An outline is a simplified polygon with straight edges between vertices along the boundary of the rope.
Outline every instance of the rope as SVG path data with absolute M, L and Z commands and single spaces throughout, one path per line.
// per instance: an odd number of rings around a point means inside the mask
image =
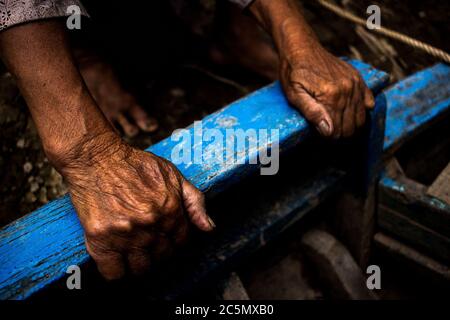
M 381 26 L 380 28 L 376 28 L 372 30 L 385 36 L 399 41 L 421 50 L 427 53 L 448 63 L 450 63 L 450 54 L 449 54 L 442 50 L 398 32 L 392 30 Z M 348 11 L 332 3 L 327 0 L 318 0 L 319 4 L 331 11 L 342 17 L 362 26 L 366 26 L 366 20 L 362 19 Z

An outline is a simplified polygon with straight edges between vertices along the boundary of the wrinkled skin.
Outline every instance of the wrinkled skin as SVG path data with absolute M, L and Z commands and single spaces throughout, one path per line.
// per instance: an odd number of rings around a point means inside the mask
M 250 10 L 262 26 L 271 34 L 279 54 L 279 76 L 285 93 L 290 103 L 299 110 L 317 129 L 321 135 L 335 138 L 352 136 L 364 123 L 366 110 L 374 107 L 374 98 L 357 71 L 347 63 L 334 56 L 321 46 L 314 33 L 306 22 L 301 14 L 296 0 L 273 1 L 269 0 L 257 0 L 251 5 Z
M 144 273 L 154 261 L 159 261 L 172 252 L 185 241 L 188 231 L 189 221 L 203 231 L 211 231 L 215 225 L 206 214 L 203 194 L 187 181 L 183 177 L 173 164 L 152 154 L 132 148 L 120 142 L 109 146 L 100 153 L 81 163 L 71 161 L 62 171 L 69 184 L 71 198 L 85 231 L 87 251 L 95 261 L 101 274 L 107 279 L 117 279 L 123 276 L 127 269 L 137 275 Z
M 306 50 L 300 50 L 289 56 L 283 56 L 281 63 L 280 77 L 285 93 L 292 105 L 299 109 L 308 120 L 315 125 L 320 134 L 336 138 L 352 136 L 356 130 L 364 125 L 366 116 L 366 109 L 374 108 L 374 100 L 372 94 L 357 71 L 347 63 L 333 56 L 321 47 L 310 47 Z

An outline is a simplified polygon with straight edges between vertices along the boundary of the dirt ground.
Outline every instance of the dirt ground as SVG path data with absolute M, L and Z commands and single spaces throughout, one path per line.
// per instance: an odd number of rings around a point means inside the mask
M 210 63 L 205 53 L 206 44 L 202 40 L 188 33 L 181 23 L 173 21 L 172 34 L 178 34 L 178 38 L 174 37 L 179 50 L 185 54 L 181 56 L 171 56 L 160 64 L 162 69 L 148 77 L 144 74 L 126 74 L 120 79 L 130 87 L 150 113 L 156 117 L 161 125 L 159 131 L 151 135 L 139 135 L 128 142 L 143 149 L 169 135 L 174 129 L 188 125 L 194 120 L 199 119 L 251 91 L 266 84 L 265 80 L 238 68 L 223 68 Z M 41 148 L 40 141 L 25 104 L 18 91 L 11 76 L 2 68 L 0 80 L 0 227 L 62 195 L 67 191 L 62 178 L 49 164 Z M 434 58 L 400 43 L 378 36 L 358 27 L 321 7 L 313 0 L 302 2 L 306 17 L 326 47 L 336 54 L 360 59 L 390 73 L 394 82 L 416 71 L 432 65 L 437 62 Z M 378 4 L 381 9 L 383 25 L 417 38 L 450 52 L 450 44 L 448 40 L 450 15 L 449 4 L 445 1 L 422 1 L 416 0 L 400 1 L 388 0 L 380 1 L 344 0 L 339 3 L 361 16 L 365 17 L 365 9 L 370 4 Z M 138 61 L 144 65 L 153 61 Z M 176 19 L 169 15 L 168 19 Z

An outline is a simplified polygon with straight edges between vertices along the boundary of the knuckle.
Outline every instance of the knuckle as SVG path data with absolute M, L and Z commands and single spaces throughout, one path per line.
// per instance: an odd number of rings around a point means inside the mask
M 158 212 L 159 213 L 163 216 L 170 215 L 178 211 L 180 206 L 179 201 L 175 195 L 171 192 L 168 190 L 164 190 L 157 201 L 154 212 Z
M 179 219 L 177 219 L 172 215 L 166 215 L 164 220 L 160 225 L 159 227 L 161 231 L 166 233 L 170 233 L 175 229 L 177 224 L 179 223 Z
M 336 96 L 339 92 L 340 91 L 338 87 L 334 84 L 325 84 L 323 88 L 325 94 L 332 96 Z
M 93 238 L 100 238 L 104 237 L 108 235 L 110 230 L 110 226 L 105 224 L 96 223 L 88 226 L 85 231 L 87 236 Z
M 292 88 L 292 92 L 293 94 L 297 94 L 305 91 L 303 85 L 302 85 L 299 83 L 295 81 L 291 81 L 291 85 L 290 87 Z
M 353 81 L 350 79 L 346 78 L 341 80 L 340 85 L 341 90 L 346 93 L 352 90 L 353 86 Z
M 104 261 L 108 256 L 108 255 L 105 251 L 105 250 L 95 248 L 88 250 L 89 255 L 98 263 L 100 263 Z
M 102 262 L 105 258 L 114 254 L 113 248 L 108 244 L 103 241 L 99 241 L 96 239 L 88 239 L 86 242 L 86 248 L 89 255 L 97 262 Z
M 142 226 L 151 226 L 155 224 L 159 221 L 159 215 L 153 211 L 140 215 L 135 218 L 136 223 Z
M 359 74 L 360 73 L 355 73 L 351 75 L 351 80 L 354 84 L 358 84 L 363 83 L 363 80 Z
M 131 221 L 127 220 L 117 220 L 112 227 L 113 230 L 120 233 L 128 233 L 132 232 L 133 228 Z
M 375 103 L 375 99 L 372 92 L 369 90 L 367 90 L 368 99 L 368 103 L 369 107 L 374 107 L 376 102 Z
M 172 197 L 168 197 L 165 204 L 165 212 L 169 214 L 175 214 L 179 212 L 180 210 L 180 202 L 178 198 L 176 197 L 170 196 Z

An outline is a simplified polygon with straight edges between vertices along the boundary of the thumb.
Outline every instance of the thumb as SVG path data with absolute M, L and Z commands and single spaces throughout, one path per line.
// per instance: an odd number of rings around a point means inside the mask
M 332 135 L 334 130 L 333 122 L 329 114 L 324 105 L 318 102 L 306 92 L 299 92 L 295 94 L 295 98 L 291 99 L 294 105 L 299 108 L 303 115 L 318 131 L 321 135 L 327 137 Z
M 189 218 L 193 224 L 197 226 L 200 230 L 205 231 L 212 231 L 215 227 L 215 225 L 211 218 L 206 214 L 205 203 L 205 199 L 203 194 L 194 186 L 185 179 L 182 184 L 182 190 L 184 206 Z

